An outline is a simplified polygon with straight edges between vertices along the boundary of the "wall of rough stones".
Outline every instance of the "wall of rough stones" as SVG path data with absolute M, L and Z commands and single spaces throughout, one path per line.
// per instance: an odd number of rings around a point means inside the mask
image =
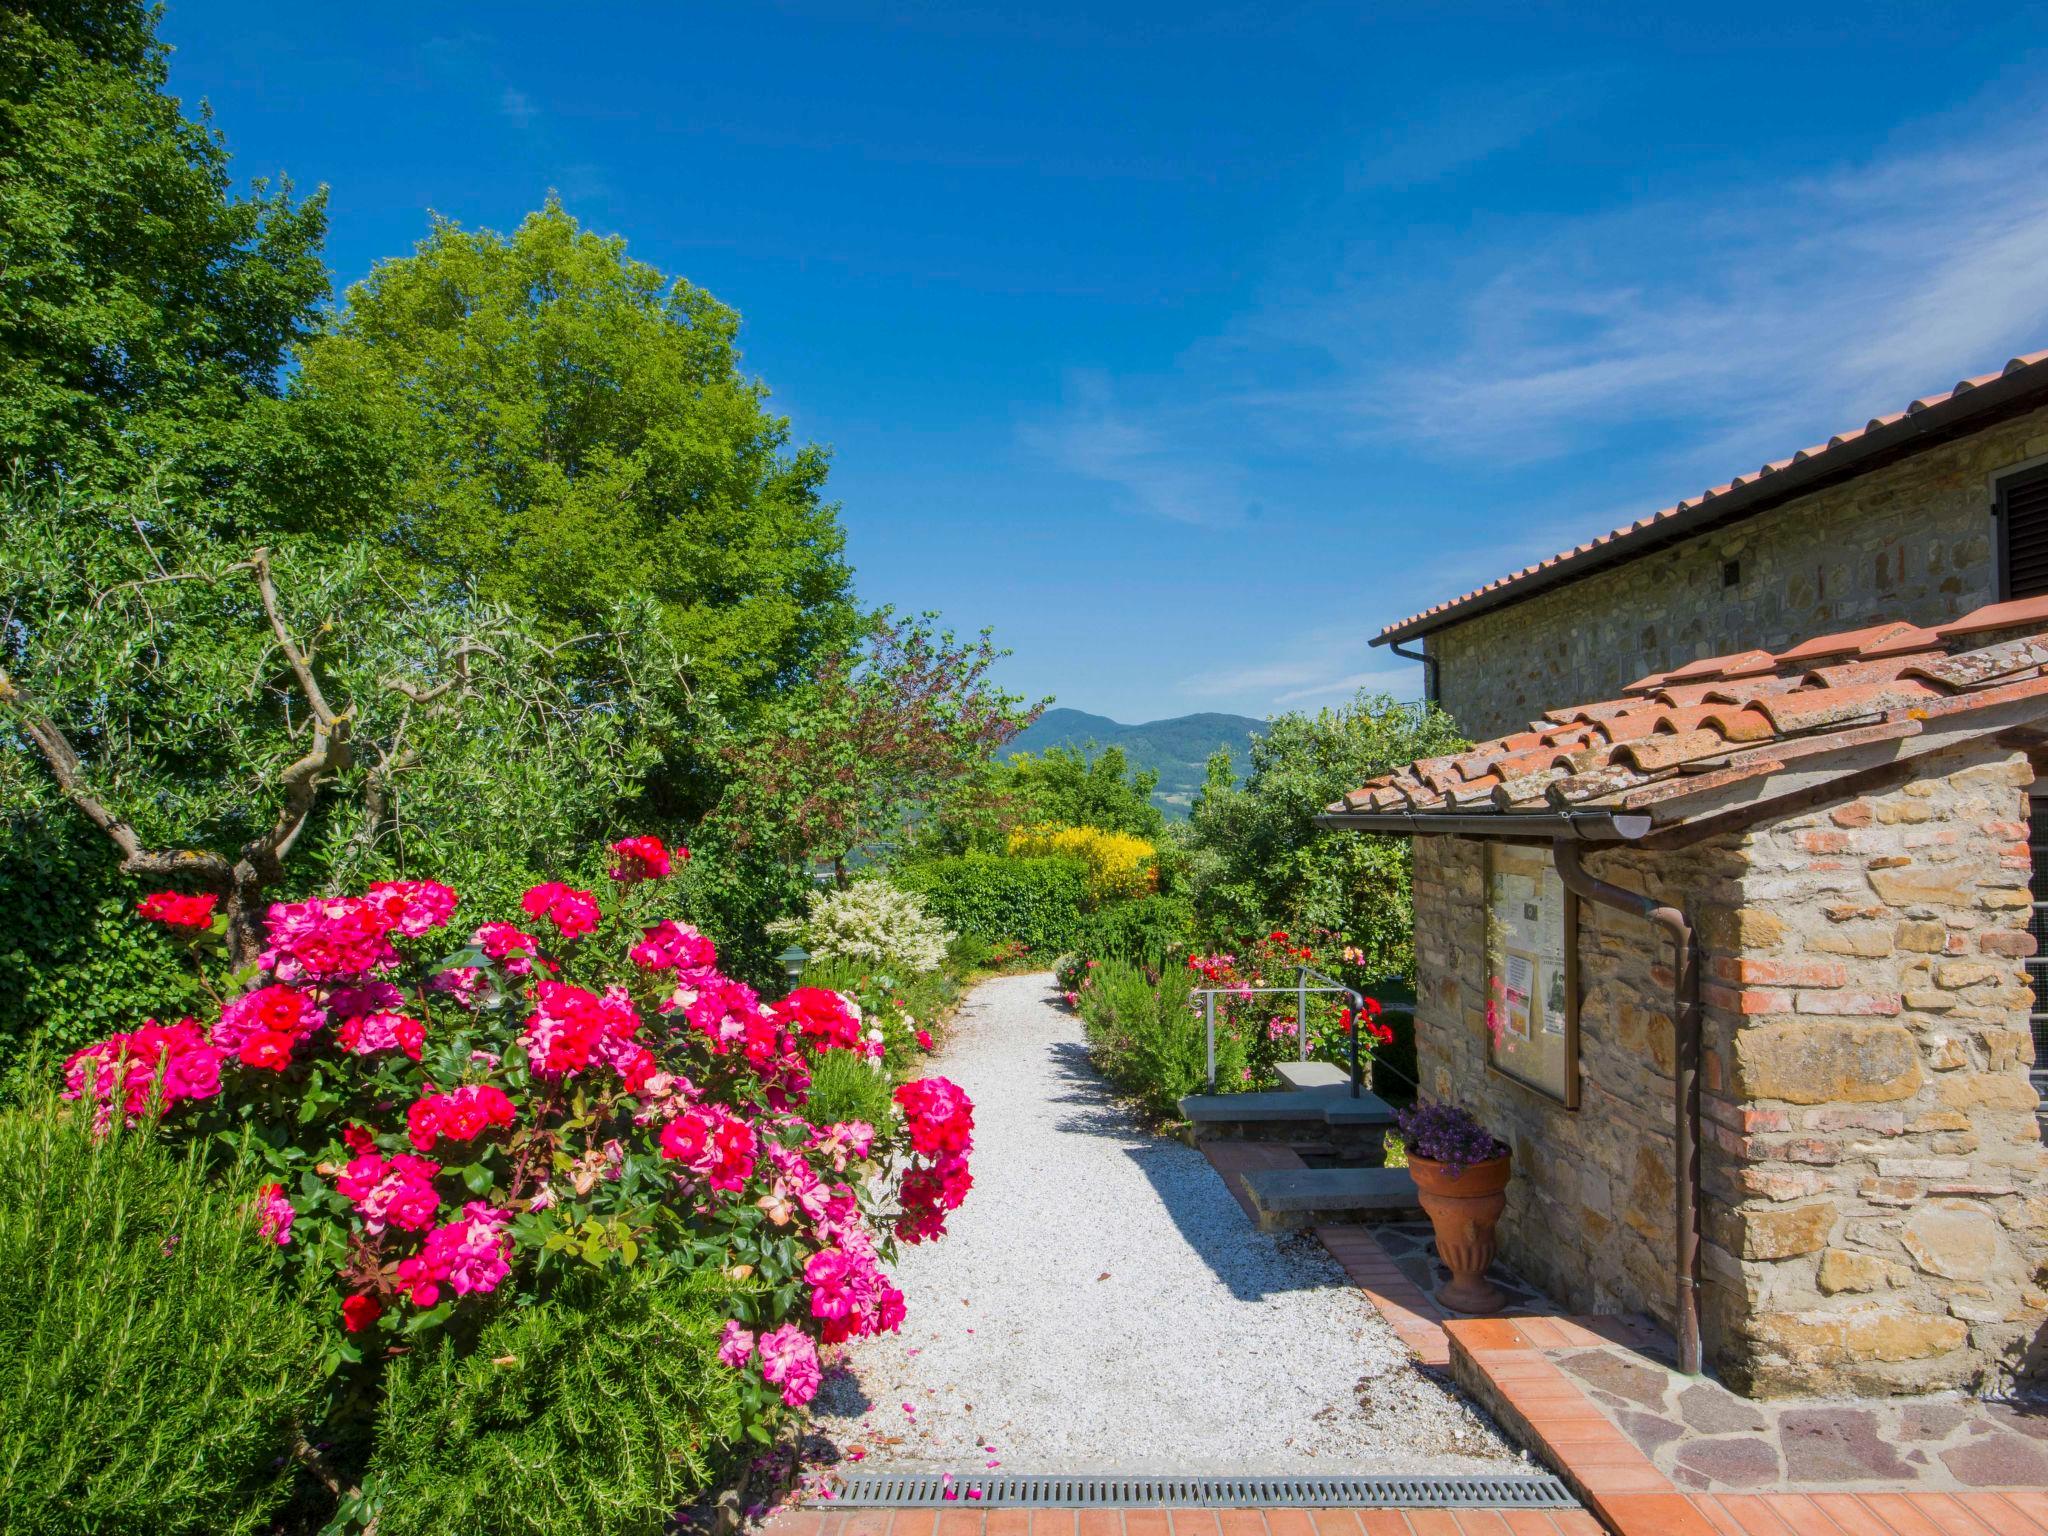
M 1808 638 L 1890 619 L 1932 624 L 1994 600 L 1991 479 L 1997 472 L 2048 453 L 2048 407 L 1721 529 L 1430 634 L 1425 649 L 1438 660 L 1440 701 L 1474 740 L 1517 731 L 1545 710 L 1615 696 L 1638 677 L 1704 657 L 1754 648 L 1781 649 Z M 1724 565 L 1739 564 L 1737 584 L 1724 586 Z
M 1669 854 L 1624 850 L 1587 858 L 1597 876 L 1683 905 L 1701 932 L 1704 962 L 1703 1319 L 1710 1356 L 1733 1381 L 1760 1395 L 1988 1388 L 2048 1369 L 2048 1161 L 2035 1126 L 2025 956 L 2031 952 L 2025 792 L 2035 773 L 2023 755 L 1985 744 L 1923 760 L 1912 777 Z M 1418 1043 L 1423 1082 L 1433 1096 L 1462 1100 L 1515 1146 L 1517 1171 L 1501 1233 L 1507 1261 L 1573 1308 L 1643 1311 L 1670 1325 L 1672 1206 L 1670 947 L 1648 923 L 1589 903 L 1581 905 L 1581 1110 L 1573 1114 L 1485 1066 L 1483 848 L 1470 841 L 1434 837 L 1417 843 Z

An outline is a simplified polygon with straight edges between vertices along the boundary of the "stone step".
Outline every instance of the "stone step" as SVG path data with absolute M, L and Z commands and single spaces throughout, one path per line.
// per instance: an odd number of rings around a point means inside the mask
M 1365 1093 L 1355 1100 L 1348 1093 L 1279 1091 L 1189 1096 L 1179 1102 L 1180 1113 L 1187 1122 L 1190 1143 L 1219 1140 L 1331 1141 L 1343 1152 L 1362 1153 L 1372 1162 L 1386 1130 L 1394 1124 L 1394 1110 L 1375 1095 Z
M 1287 1230 L 1331 1222 L 1353 1222 L 1371 1218 L 1394 1219 L 1420 1210 L 1414 1179 L 1406 1168 L 1254 1169 L 1241 1177 L 1259 1229 L 1267 1231 Z
M 1348 1092 L 1349 1076 L 1347 1069 L 1335 1063 L 1319 1061 L 1286 1061 L 1278 1064 L 1276 1071 L 1282 1080 L 1282 1092 L 1311 1092 L 1335 1090 Z

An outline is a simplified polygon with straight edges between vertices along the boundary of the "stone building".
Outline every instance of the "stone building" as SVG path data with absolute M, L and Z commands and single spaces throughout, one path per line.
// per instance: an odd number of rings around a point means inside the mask
M 1426 1095 L 1464 1103 L 1513 1146 L 1517 1170 L 1501 1231 L 1505 1258 L 1574 1309 L 1649 1312 L 1674 1330 L 1684 1355 L 1760 1395 L 2002 1388 L 2048 1371 L 2048 1171 L 2030 1073 L 2047 1010 L 2035 951 L 2048 884 L 2030 838 L 2031 802 L 2048 770 L 2048 354 L 2039 354 L 1387 629 L 1383 642 L 1424 639 L 1433 693 L 1481 743 L 1368 783 L 1328 809 L 1326 826 L 1415 837 L 1418 1062 Z

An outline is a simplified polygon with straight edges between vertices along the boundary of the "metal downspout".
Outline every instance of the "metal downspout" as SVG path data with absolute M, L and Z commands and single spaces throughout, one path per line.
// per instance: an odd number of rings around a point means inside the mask
M 1392 655 L 1420 663 L 1424 670 L 1424 702 L 1434 704 L 1440 700 L 1437 684 L 1438 660 L 1427 653 L 1427 642 L 1423 641 L 1424 649 L 1417 651 L 1403 650 L 1401 642 L 1389 642 L 1389 649 Z
M 1582 898 L 1645 918 L 1670 932 L 1676 948 L 1674 992 L 1675 1075 L 1673 1099 L 1675 1215 L 1674 1280 L 1680 1370 L 1698 1376 L 1703 1368 L 1699 1313 L 1699 1221 L 1701 1190 L 1699 1149 L 1701 1028 L 1698 945 L 1694 930 L 1681 910 L 1596 878 L 1582 868 L 1580 843 L 1560 838 L 1552 844 L 1554 865 L 1564 885 Z

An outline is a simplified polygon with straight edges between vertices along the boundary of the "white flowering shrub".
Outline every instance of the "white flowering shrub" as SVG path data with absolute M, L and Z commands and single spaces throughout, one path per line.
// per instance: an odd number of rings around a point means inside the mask
M 879 879 L 868 879 L 845 888 L 812 892 L 808 916 L 801 919 L 786 919 L 771 926 L 775 934 L 795 937 L 819 960 L 842 959 L 866 965 L 923 973 L 938 970 L 955 935 L 927 912 L 922 898 Z

